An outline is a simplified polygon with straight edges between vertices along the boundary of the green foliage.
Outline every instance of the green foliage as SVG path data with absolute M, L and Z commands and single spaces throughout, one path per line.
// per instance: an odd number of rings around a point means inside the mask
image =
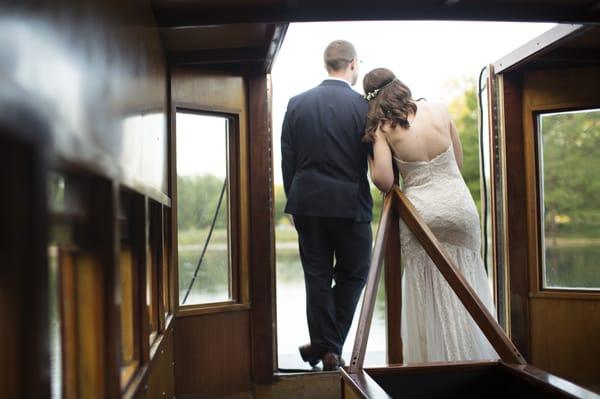
M 449 111 L 455 123 L 461 142 L 463 150 L 463 166 L 461 170 L 462 175 L 473 197 L 478 208 L 481 213 L 481 193 L 480 170 L 479 147 L 479 119 L 478 100 L 474 81 L 466 82 L 466 89 L 463 94 L 452 101 L 449 106 Z
M 274 220 L 276 225 L 282 223 L 289 223 L 289 220 L 284 211 L 286 200 L 285 193 L 283 185 L 275 185 L 274 190 Z
M 177 180 L 178 202 L 177 206 L 178 218 L 178 230 L 199 229 L 203 229 L 209 227 L 216 211 L 220 195 L 224 182 L 221 178 L 216 177 L 212 175 L 206 175 L 202 176 L 178 176 Z M 222 205 L 216 223 L 216 228 L 225 228 L 227 225 L 227 220 L 228 200 L 226 191 L 224 196 Z
M 600 196 L 600 111 L 590 111 L 592 112 L 545 115 L 540 118 L 543 145 L 543 180 L 546 234 L 552 236 L 600 237 L 600 208 L 597 201 Z

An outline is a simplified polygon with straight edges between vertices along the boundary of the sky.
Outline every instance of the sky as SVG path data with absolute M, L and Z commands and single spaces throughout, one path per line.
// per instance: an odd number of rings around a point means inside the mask
M 457 83 L 470 79 L 475 80 L 482 68 L 496 61 L 530 40 L 555 26 L 554 24 L 528 23 L 408 21 L 380 22 L 352 22 L 296 23 L 290 25 L 272 71 L 273 104 L 274 168 L 275 184 L 282 184 L 281 170 L 280 143 L 281 126 L 289 98 L 317 85 L 327 76 L 323 64 L 323 51 L 330 42 L 337 39 L 344 39 L 353 43 L 362 62 L 359 79 L 355 89 L 362 94 L 362 79 L 367 72 L 378 67 L 385 67 L 394 71 L 397 77 L 411 88 L 414 98 L 424 97 L 429 101 L 440 101 L 447 104 L 465 88 Z

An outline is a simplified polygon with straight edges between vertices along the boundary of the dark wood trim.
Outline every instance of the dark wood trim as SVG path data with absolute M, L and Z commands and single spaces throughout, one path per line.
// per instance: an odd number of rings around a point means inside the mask
M 3 347 L 0 358 L 0 396 L 30 398 L 50 397 L 50 381 L 49 336 L 47 235 L 48 231 L 47 210 L 47 160 L 44 153 L 45 142 L 32 145 L 22 140 L 18 133 L 26 134 L 31 132 L 5 131 L 0 125 L 0 146 L 2 154 L 3 190 L 0 200 L 0 208 L 3 212 L 2 227 L 0 231 L 0 247 L 4 256 L 0 272 L 0 289 L 3 294 L 0 298 L 0 321 L 2 328 L 0 335 Z
M 131 381 L 127 388 L 123 391 L 123 395 L 116 397 L 132 398 L 141 397 L 140 395 L 148 390 L 148 383 L 150 376 L 158 361 L 161 353 L 165 350 L 169 342 L 169 338 L 173 333 L 173 319 L 169 318 L 164 332 L 158 335 L 158 336 L 151 348 L 149 361 L 141 367 Z
M 210 314 L 243 311 L 251 309 L 251 304 L 247 303 L 236 303 L 232 301 L 227 302 L 219 303 L 214 303 L 203 305 L 192 305 L 183 307 L 178 310 L 177 315 L 178 318 L 183 317 L 197 316 Z
M 502 362 L 498 361 L 460 361 L 456 362 L 442 362 L 420 363 L 397 365 L 392 365 L 385 367 L 370 367 L 365 369 L 366 372 L 373 376 L 386 375 L 398 375 L 418 373 L 425 373 L 452 370 L 455 371 L 479 370 L 497 366 Z
M 232 64 L 241 63 L 264 62 L 268 50 L 263 46 L 255 47 L 231 48 L 206 49 L 202 50 L 172 52 L 168 54 L 168 61 L 170 65 L 175 66 L 212 65 L 210 64 Z
M 271 111 L 271 104 L 269 76 L 263 74 L 248 77 L 249 123 L 248 135 L 249 145 L 249 215 L 250 237 L 252 237 L 252 245 L 250 249 L 250 283 L 252 306 L 251 318 L 252 334 L 252 353 L 254 382 L 261 384 L 272 382 L 276 364 L 276 340 L 275 323 L 276 319 L 275 298 L 275 262 L 273 205 L 274 201 L 273 190 Z
M 555 49 L 544 55 L 543 60 L 546 63 L 558 63 L 566 67 L 570 67 L 576 65 L 581 65 L 592 66 L 600 64 L 600 50 L 597 48 L 576 48 L 560 47 Z
M 352 374 L 356 373 L 363 368 L 364 361 L 368 337 L 370 330 L 381 272 L 384 255 L 385 247 L 388 242 L 387 238 L 390 231 L 392 220 L 391 216 L 393 204 L 395 198 L 393 194 L 388 194 L 384 199 L 382 212 L 372 252 L 368 276 L 364 293 L 363 301 L 359 317 L 356 335 L 349 367 L 349 372 Z
M 559 25 L 526 43 L 494 63 L 494 69 L 497 74 L 511 71 L 530 61 L 531 59 L 536 58 L 552 50 L 562 42 L 568 38 L 572 38 L 584 32 L 586 28 L 582 25 Z
M 488 274 L 492 272 L 493 290 L 494 298 L 499 324 L 505 328 L 505 323 L 504 310 L 506 306 L 504 299 L 504 274 L 502 270 L 503 265 L 499 256 L 498 239 L 498 211 L 497 207 L 498 191 L 497 182 L 498 184 L 499 158 L 497 155 L 499 150 L 498 143 L 498 136 L 497 93 L 494 69 L 494 65 L 488 65 L 486 82 L 487 86 L 488 124 L 488 140 L 489 144 L 488 155 L 490 170 L 488 191 L 490 200 L 489 203 L 491 219 L 487 222 L 491 224 L 491 233 L 492 264 L 488 266 Z M 483 201 L 487 201 L 486 197 Z
M 264 63 L 264 73 L 270 74 L 277 55 L 283 43 L 289 24 L 285 23 L 275 24 L 269 27 L 269 32 L 268 37 L 270 38 L 268 46 Z
M 500 363 L 502 369 L 511 374 L 516 376 L 521 379 L 546 391 L 548 395 L 558 395 L 566 397 L 594 399 L 600 399 L 600 395 L 597 394 L 552 374 L 546 372 L 531 365 L 520 366 L 503 363 Z
M 368 374 L 368 373 L 362 370 L 352 373 L 344 369 L 340 369 L 342 388 L 342 394 L 344 398 L 344 386 L 346 383 L 356 395 L 363 399 L 392 399 Z
M 227 157 L 228 167 L 228 188 L 227 193 L 229 202 L 228 211 L 229 226 L 228 241 L 231 262 L 230 267 L 230 293 L 232 301 L 236 303 L 242 303 L 243 299 L 241 293 L 241 279 L 243 274 L 242 267 L 242 258 L 240 254 L 240 242 L 243 238 L 243 235 L 237 232 L 241 232 L 240 210 L 243 205 L 241 196 L 240 171 L 239 165 L 240 161 L 241 134 L 240 127 L 239 114 L 228 116 L 228 153 Z
M 403 345 L 401 337 L 402 286 L 401 250 L 400 235 L 400 220 L 396 211 L 393 207 L 390 214 L 390 221 L 387 241 L 385 245 L 385 254 L 384 258 L 385 270 L 386 315 L 387 341 L 387 358 L 388 364 L 398 364 L 403 363 Z
M 179 101 L 173 104 L 173 118 L 177 117 L 176 116 L 176 111 L 183 112 L 195 113 L 204 115 L 229 117 L 234 116 L 238 116 L 242 113 L 242 109 L 238 108 L 230 107 L 210 106 L 204 105 L 200 107 L 191 103 Z M 174 127 L 175 129 L 175 120 L 173 119 Z
M 402 219 L 423 247 L 480 329 L 503 360 L 510 363 L 525 364 L 525 360 L 481 301 L 475 292 L 464 278 L 457 267 L 431 231 L 420 217 L 414 206 L 396 185 L 392 194 L 396 196 L 396 208 Z
M 457 3 L 439 2 L 430 4 L 412 3 L 393 3 L 376 1 L 374 2 L 359 2 L 350 7 L 341 7 L 336 3 L 302 3 L 294 2 L 281 5 L 248 5 L 205 7 L 199 5 L 156 8 L 157 25 L 162 28 L 179 27 L 198 27 L 219 24 L 252 23 L 278 23 L 301 22 L 367 20 L 460 20 L 546 22 L 567 23 L 585 23 L 600 22 L 600 11 L 583 5 L 537 4 L 515 4 L 510 5 L 500 2 Z
M 515 221 L 527 221 L 527 216 L 524 155 L 523 142 L 522 91 L 523 84 L 521 75 L 508 73 L 501 75 L 499 90 L 502 97 L 500 112 L 505 155 L 505 168 L 502 172 L 506 178 L 506 220 L 511 221 L 506 227 L 507 239 L 506 246 L 508 255 L 506 261 L 509 281 L 510 301 L 510 331 L 512 340 L 526 359 L 530 359 L 530 328 L 529 295 L 528 248 L 526 244 L 528 240 L 526 223 L 515 223 Z

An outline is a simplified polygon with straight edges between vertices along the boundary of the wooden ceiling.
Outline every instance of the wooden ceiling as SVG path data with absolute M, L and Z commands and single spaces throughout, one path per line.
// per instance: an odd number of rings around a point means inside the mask
M 157 21 L 170 65 L 194 65 L 220 69 L 254 70 L 258 69 L 269 72 L 275 56 L 284 38 L 288 23 L 307 21 L 395 20 L 470 20 L 523 21 L 571 23 L 600 23 L 600 0 L 369 0 L 152 0 Z

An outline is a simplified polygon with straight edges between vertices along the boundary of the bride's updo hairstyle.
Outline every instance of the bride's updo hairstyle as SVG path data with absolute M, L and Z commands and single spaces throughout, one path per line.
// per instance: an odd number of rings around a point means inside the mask
M 410 126 L 408 119 L 409 115 L 417 113 L 417 106 L 413 101 L 410 89 L 397 78 L 391 70 L 384 68 L 376 68 L 364 76 L 363 83 L 363 87 L 365 91 L 365 97 L 369 104 L 369 108 L 363 141 L 370 142 L 374 142 L 375 138 L 375 133 L 378 127 L 382 127 L 387 124 L 394 128 L 398 125 L 406 129 Z

